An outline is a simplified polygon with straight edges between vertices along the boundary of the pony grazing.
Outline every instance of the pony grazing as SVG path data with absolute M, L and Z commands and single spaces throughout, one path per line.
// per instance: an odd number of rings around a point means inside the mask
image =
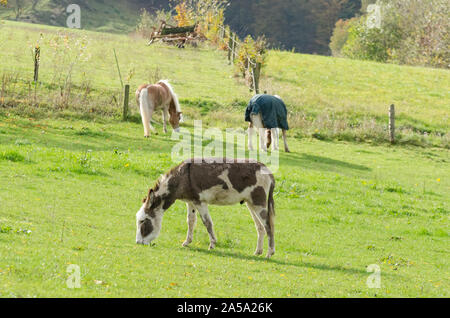
M 170 208 L 178 199 L 187 203 L 187 218 L 188 228 L 187 237 L 182 246 L 187 247 L 193 240 L 193 234 L 197 219 L 196 211 L 198 212 L 209 234 L 210 240 L 210 249 L 214 249 L 217 241 L 213 227 L 213 223 L 208 208 L 208 204 L 226 206 L 245 203 L 249 209 L 256 226 L 258 237 L 255 255 L 262 255 L 265 233 L 268 237 L 268 248 L 267 258 L 271 257 L 275 252 L 274 229 L 275 210 L 273 197 L 275 182 L 273 175 L 267 167 L 260 163 L 248 161 L 240 161 L 224 159 L 205 159 L 201 160 L 189 159 L 160 178 L 155 187 L 149 191 L 148 195 L 144 200 L 141 208 L 136 215 L 137 228 L 136 243 L 147 245 L 158 237 L 161 229 L 164 212 Z
M 140 86 L 136 92 L 136 100 L 140 110 L 144 128 L 145 137 L 148 138 L 150 135 L 150 130 L 155 133 L 156 131 L 151 123 L 153 113 L 160 108 L 163 112 L 163 121 L 164 133 L 167 133 L 167 121 L 169 121 L 174 131 L 179 132 L 179 125 L 183 120 L 182 113 L 178 98 L 173 89 L 167 80 L 160 80 L 157 84 L 151 85 L 145 84 Z
M 278 128 L 282 129 L 285 151 L 290 152 L 287 142 L 286 132 L 289 128 L 287 120 L 287 110 L 285 104 L 279 96 L 275 95 L 260 94 L 254 96 L 251 100 L 246 110 L 245 121 L 250 122 L 248 132 L 248 146 L 250 150 L 253 150 L 253 137 L 255 133 L 255 128 L 259 129 L 260 139 L 260 146 L 264 152 L 269 149 L 273 138 L 273 144 L 272 149 L 275 151 L 279 150 L 279 137 Z M 264 136 L 266 136 L 266 142 L 264 142 Z

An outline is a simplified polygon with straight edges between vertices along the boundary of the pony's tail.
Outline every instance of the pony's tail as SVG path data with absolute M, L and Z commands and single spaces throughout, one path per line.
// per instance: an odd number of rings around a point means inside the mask
M 139 110 L 140 108 L 140 99 L 141 91 L 143 90 L 139 89 L 138 89 L 135 94 L 137 106 Z
M 178 97 L 175 93 L 173 89 L 168 80 L 160 80 L 159 83 L 163 83 L 167 87 L 172 98 L 172 100 L 175 106 L 177 113 L 180 113 L 180 122 L 183 122 L 183 119 L 182 112 Z

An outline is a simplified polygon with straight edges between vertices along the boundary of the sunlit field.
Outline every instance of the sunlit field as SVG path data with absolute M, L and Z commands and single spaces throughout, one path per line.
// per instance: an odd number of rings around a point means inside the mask
M 245 206 L 210 207 L 218 240 L 216 249 L 208 252 L 209 240 L 205 227 L 199 221 L 191 248 L 182 248 L 187 229 L 185 204 L 178 202 L 165 215 L 161 234 L 152 247 L 135 245 L 135 216 L 144 197 L 160 175 L 179 163 L 171 160 L 171 151 L 176 142 L 155 123 L 158 134 L 145 139 L 133 93 L 139 84 L 161 78 L 169 78 L 179 96 L 186 121 L 182 126 L 192 131 L 194 120 L 202 120 L 204 127 L 245 128 L 244 110 L 253 94 L 235 74 L 235 67 L 228 64 L 225 52 L 209 47 L 179 49 L 158 44 L 148 47 L 143 38 L 6 22 L 0 28 L 0 297 L 449 297 L 449 200 L 450 186 L 448 138 L 449 71 L 398 66 L 271 51 L 261 86 L 270 93 L 280 95 L 286 100 L 290 113 L 289 145 L 292 153 L 280 152 L 280 168 L 275 174 L 276 254 L 270 259 L 253 256 L 257 236 L 253 220 Z M 78 44 L 68 43 L 74 53 L 82 51 L 86 59 L 73 62 L 73 69 L 60 68 L 56 62 L 63 58 L 53 40 L 58 37 L 62 46 L 67 35 L 68 42 L 79 38 Z M 113 49 L 117 52 L 123 82 L 131 85 L 130 118 L 125 123 L 121 119 L 121 86 Z M 387 111 L 392 102 L 398 107 L 398 144 L 387 143 Z M 31 49 L 39 41 L 41 52 L 40 80 L 36 87 L 32 84 L 33 64 Z M 68 288 L 69 265 L 80 266 L 81 288 Z M 380 288 L 371 288 L 370 280 L 374 266 L 380 269 Z M 71 65 L 71 57 L 67 54 L 64 61 Z

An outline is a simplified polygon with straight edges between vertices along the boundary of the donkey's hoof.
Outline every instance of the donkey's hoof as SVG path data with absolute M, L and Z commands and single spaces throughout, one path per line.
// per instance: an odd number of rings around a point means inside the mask
M 191 243 L 192 242 L 186 241 L 182 244 L 182 247 L 188 247 Z
M 266 258 L 269 259 L 275 254 L 275 251 L 273 250 L 271 251 L 270 249 L 267 254 Z
M 210 244 L 209 249 L 210 250 L 214 250 L 216 246 L 215 242 L 214 244 Z
M 146 139 L 151 138 L 149 137 L 151 136 L 147 135 L 143 137 Z
M 256 250 L 254 254 L 255 256 L 259 256 L 263 254 L 263 250 L 262 249 L 260 250 Z

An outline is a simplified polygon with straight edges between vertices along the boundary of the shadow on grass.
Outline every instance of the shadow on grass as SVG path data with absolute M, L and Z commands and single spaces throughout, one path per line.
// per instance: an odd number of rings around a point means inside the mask
M 355 170 L 358 171 L 364 171 L 368 172 L 372 170 L 365 166 L 351 163 L 330 158 L 314 155 L 306 154 L 302 154 L 290 153 L 282 156 L 280 160 L 281 164 L 286 164 L 291 166 L 295 166 L 301 168 L 307 168 L 319 170 L 330 171 Z
M 288 266 L 303 267 L 313 268 L 319 270 L 333 271 L 337 271 L 355 274 L 361 274 L 368 275 L 367 271 L 364 269 L 347 268 L 340 266 L 333 266 L 322 264 L 317 264 L 305 262 L 304 261 L 294 262 L 285 261 L 276 259 L 276 255 L 270 259 L 268 259 L 263 256 L 258 256 L 250 255 L 234 252 L 215 250 L 210 251 L 210 250 L 199 248 L 193 248 L 193 247 L 188 249 L 205 254 L 226 258 L 232 258 L 251 261 L 273 264 Z
M 47 125 L 45 134 L 36 131 L 36 127 L 8 127 L 8 133 L 2 136 L 1 144 L 16 144 L 19 138 L 25 138 L 30 145 L 34 144 L 49 148 L 57 148 L 72 151 L 85 151 L 89 150 L 96 151 L 112 151 L 116 148 L 123 149 L 138 149 L 150 152 L 158 153 L 165 152 L 170 153 L 174 143 L 170 138 L 170 134 L 163 134 L 161 131 L 158 135 L 154 134 L 148 139 L 144 139 L 143 135 L 131 136 L 127 136 L 116 132 L 85 129 L 77 130 L 69 128 L 54 127 Z

